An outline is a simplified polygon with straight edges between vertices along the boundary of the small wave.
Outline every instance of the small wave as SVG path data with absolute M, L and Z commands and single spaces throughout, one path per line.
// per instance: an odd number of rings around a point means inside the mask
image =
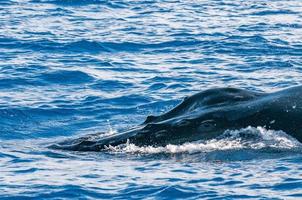
M 31 3 L 46 3 L 58 5 L 65 6 L 81 6 L 95 4 L 105 4 L 108 2 L 105 0 L 83 0 L 79 1 L 75 0 L 64 0 L 66 1 L 58 0 L 32 0 Z
M 60 70 L 59 70 L 58 70 L 54 72 L 42 73 L 44 74 L 40 75 L 39 79 L 45 81 L 49 83 L 62 84 L 75 84 L 88 83 L 92 81 L 94 79 L 91 76 L 81 71 Z
M 29 1 L 32 3 L 47 4 L 51 4 L 64 7 L 68 6 L 72 7 L 77 6 L 82 6 L 99 5 L 106 6 L 112 8 L 124 8 L 129 5 L 127 3 L 127 2 L 118 1 L 114 2 L 112 2 L 108 0 L 33 0 Z
M 294 151 L 302 148 L 301 144 L 295 139 L 288 135 L 283 131 L 267 130 L 266 128 L 260 127 L 254 128 L 256 127 L 249 127 L 237 130 L 226 130 L 220 137 L 211 140 L 186 143 L 180 145 L 176 145 L 170 144 L 163 147 L 146 146 L 140 147 L 135 145 L 128 142 L 125 144 L 117 146 L 109 146 L 108 149 L 110 152 L 119 153 L 130 153 L 153 154 L 157 154 L 164 153 L 168 154 L 189 153 L 189 154 L 196 153 L 208 153 L 216 151 L 241 150 L 241 149 L 254 150 L 263 150 L 267 151 L 271 150 L 284 151 Z
M 294 14 L 298 14 L 297 12 L 289 10 L 261 10 L 263 11 L 258 11 L 250 14 L 253 15 L 263 16 L 270 15 L 285 15 Z
M 128 41 L 120 42 L 98 41 L 91 40 L 85 39 L 73 41 L 63 42 L 52 40 L 47 39 L 39 40 L 27 40 L 12 38 L 4 37 L 0 37 L 0 42 L 1 48 L 8 49 L 26 49 L 36 51 L 47 51 L 65 53 L 79 53 L 84 52 L 97 53 L 106 52 L 104 53 L 112 52 L 110 53 L 119 52 L 133 52 L 147 50 L 159 50 L 165 48 L 165 50 L 169 50 L 167 48 L 173 49 L 177 47 L 182 47 L 182 48 L 195 46 L 198 45 L 204 45 L 209 47 L 215 44 L 216 42 L 205 40 L 174 40 L 162 42 L 146 43 L 141 43 Z

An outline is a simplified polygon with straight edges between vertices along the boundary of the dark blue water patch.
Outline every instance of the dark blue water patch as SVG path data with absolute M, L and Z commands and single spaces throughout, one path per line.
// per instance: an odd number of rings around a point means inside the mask
M 224 39 L 224 42 L 212 41 L 171 41 L 159 43 L 141 43 L 125 42 L 121 43 L 105 42 L 101 42 L 82 40 L 69 43 L 60 43 L 52 41 L 36 41 L 35 43 L 31 42 L 2 38 L 0 42 L 2 48 L 22 48 L 34 50 L 64 52 L 85 52 L 89 53 L 110 52 L 116 52 L 125 51 L 129 52 L 146 50 L 150 49 L 154 53 L 159 51 L 168 53 L 171 50 L 165 49 L 173 47 L 174 48 L 181 47 L 183 52 L 188 47 L 200 46 L 203 49 L 209 49 L 218 53 L 246 53 L 255 55 L 255 53 L 269 54 L 298 55 L 302 55 L 302 49 L 297 46 L 287 47 L 283 45 L 275 45 L 271 42 L 260 36 L 238 37 L 232 36 Z
M 60 109 L 60 107 L 46 108 L 25 108 L 19 109 L 24 113 L 29 116 L 33 119 L 41 119 L 45 118 L 43 117 L 44 115 L 46 119 L 48 118 L 55 117 L 70 116 L 74 114 L 76 108 L 74 109 L 62 106 Z
M 181 76 L 183 77 L 175 76 L 155 76 L 153 77 L 148 79 L 143 82 L 145 84 L 154 83 L 152 84 L 157 83 L 163 83 L 165 84 L 174 83 L 178 80 L 180 80 L 184 83 L 189 82 L 187 83 L 191 83 L 194 82 L 193 78 L 189 77 Z
M 80 0 L 82 1 L 74 0 L 32 0 L 29 2 L 34 3 L 42 3 L 53 4 L 61 6 L 85 6 L 93 4 L 107 4 L 108 2 L 108 0 Z
M 35 51 L 48 51 L 61 53 L 84 52 L 96 53 L 101 52 L 110 52 L 110 49 L 105 48 L 102 43 L 101 43 L 85 40 L 76 41 L 68 43 L 64 42 L 58 42 L 45 39 L 43 40 L 29 41 L 31 40 L 23 40 L 11 38 L 0 38 L 0 48 L 7 49 L 23 49 Z
M 120 196 L 120 198 L 130 197 L 134 199 L 139 199 L 143 198 L 147 196 L 160 199 L 171 199 L 169 198 L 178 199 L 189 198 L 197 195 L 199 193 L 193 188 L 188 188 L 180 186 L 174 185 L 176 186 L 170 185 L 172 186 L 150 186 L 146 185 L 140 186 L 132 185 L 127 187 L 130 189 L 126 189 L 122 191 L 119 192 L 124 195 Z
M 71 127 L 75 126 L 75 123 L 79 121 L 76 117 L 72 116 L 77 113 L 74 109 L 58 108 L 47 109 L 31 108 L 16 108 L 14 109 L 1 109 L 0 114 L 1 128 L 2 126 L 0 137 L 7 139 L 33 138 L 41 136 L 46 137 L 55 136 L 64 133 L 68 134 L 76 131 L 76 126 L 74 129 Z
M 190 33 L 189 30 L 185 31 L 181 30 L 177 30 L 180 32 L 173 32 L 168 36 L 179 38 L 177 37 L 189 39 L 193 40 L 197 38 L 207 38 L 211 37 L 216 39 L 218 38 L 222 38 L 227 36 L 227 34 L 221 32 L 207 33 L 198 34 L 194 33 Z
M 241 181 L 229 180 L 230 181 L 226 181 L 222 184 L 219 185 L 225 185 L 230 186 L 243 184 L 245 182 Z
M 44 70 L 44 68 L 39 66 L 26 66 L 28 67 L 22 66 L 17 66 L 9 67 L 3 66 L 3 67 L 0 71 L 1 73 L 6 74 L 6 76 L 1 78 L 0 79 L 0 89 L 10 89 L 16 87 L 24 87 L 22 88 L 33 86 L 45 86 L 45 83 L 41 80 L 35 78 L 37 77 L 34 77 L 36 70 L 41 70 L 42 73 Z
M 128 184 L 128 186 L 127 188 L 120 191 L 119 192 L 119 193 L 124 195 L 120 196 L 120 199 L 122 199 L 126 197 L 132 197 L 134 199 L 140 199 L 145 197 L 146 196 L 152 196 L 152 194 L 156 194 L 160 189 L 160 187 L 158 186 L 152 186 L 152 187 L 144 185 L 140 186 L 139 186 L 135 184 Z
M 28 174 L 33 173 L 39 170 L 40 170 L 42 169 L 34 168 L 27 168 L 29 169 L 25 169 L 15 170 L 14 173 L 19 174 Z
M 52 9 L 49 9 L 46 11 L 52 14 L 52 16 L 60 16 L 65 17 L 70 16 L 75 13 L 72 10 L 63 8 L 56 8 Z M 48 33 L 46 34 L 44 35 L 46 35 L 50 34 Z M 40 32 L 40 34 L 44 34 L 42 33 Z M 51 33 L 50 35 L 52 35 Z
M 49 158 L 62 159 L 76 159 L 76 156 L 68 153 L 69 152 L 59 152 L 57 151 L 55 152 L 48 149 L 45 150 L 41 152 L 33 152 L 35 155 L 35 153 L 38 154 L 42 154 Z M 45 145 L 46 147 L 48 144 Z M 44 142 L 43 144 L 44 146 Z
M 4 90 L 7 85 L 7 89 L 16 86 L 27 86 L 34 85 L 39 86 L 44 85 L 41 80 L 35 78 L 36 73 L 37 75 L 37 71 L 41 73 L 42 73 L 48 70 L 48 67 L 43 66 L 39 65 L 2 65 L 0 71 L 3 75 L 5 75 L 0 78 L 0 85 L 4 87 L 3 88 Z
M 175 199 L 181 199 L 193 197 L 198 195 L 199 193 L 198 189 L 194 187 L 185 186 L 187 187 L 179 186 L 166 186 L 165 188 L 161 189 L 161 191 L 157 194 L 159 198 L 168 199 L 170 198 Z M 169 197 L 169 198 L 166 197 L 170 196 Z
M 132 64 L 128 62 L 125 63 L 113 62 L 111 63 L 111 67 L 97 67 L 97 69 L 106 70 L 116 72 L 122 72 L 120 73 L 127 72 L 136 72 L 141 73 L 141 72 L 149 74 L 151 74 L 155 73 L 159 70 L 155 69 L 145 69 L 134 67 L 132 67 Z
M 196 179 L 193 179 L 186 182 L 189 184 L 196 184 L 203 183 L 211 181 L 210 179 L 200 178 Z
M 22 87 L 37 86 L 44 86 L 47 84 L 44 84 L 41 82 L 31 78 L 20 78 L 14 77 L 16 78 L 0 78 L 0 89 L 5 89 L 5 90 L 20 86 Z
M 291 15 L 298 14 L 300 13 L 290 10 L 261 10 L 263 11 L 258 11 L 250 14 L 253 15 L 257 15 L 261 16 L 272 15 Z
M 280 172 L 284 171 L 288 171 L 290 169 L 284 166 L 279 166 L 281 167 L 277 167 L 273 169 L 275 170 L 267 171 L 273 173 L 273 172 L 282 171 Z M 294 179 L 285 179 L 284 181 L 286 182 L 287 181 L 291 181 Z
M 288 195 L 286 196 L 296 198 L 301 198 L 302 197 L 302 193 L 297 193 Z
M 83 103 L 84 105 L 88 105 L 95 104 L 93 105 L 99 104 L 118 105 L 131 106 L 139 106 L 140 104 L 144 104 L 149 103 L 152 99 L 149 97 L 147 97 L 139 95 L 131 94 L 133 95 L 125 95 L 108 99 L 103 99 L 97 96 L 91 96 L 87 97 Z
M 6 69 L 10 69 L 9 74 L 20 73 L 24 74 L 28 74 L 32 75 L 37 73 L 38 72 L 44 72 L 49 69 L 49 67 L 44 65 L 38 64 L 28 64 L 24 65 L 21 65 L 7 66 L 8 68 Z
M 14 159 L 18 159 L 18 157 L 12 154 L 4 153 L 5 152 L 0 152 L 0 158 L 7 158 Z
M 124 51 L 128 52 L 139 51 L 150 49 L 174 48 L 181 47 L 191 47 L 197 45 L 204 45 L 209 46 L 214 42 L 208 41 L 197 41 L 199 40 L 185 41 L 177 40 L 158 43 L 146 43 L 124 42 L 119 43 L 111 42 L 100 42 L 96 41 L 82 40 L 66 43 L 58 42 L 49 40 L 35 41 L 30 41 L 11 38 L 0 38 L 0 48 L 9 49 L 27 49 L 35 51 L 49 51 L 62 53 L 83 52 L 93 53 L 108 52 L 117 52 Z
M 40 4 L 42 3 L 49 4 L 53 4 L 58 6 L 74 8 L 77 7 L 83 7 L 93 5 L 102 5 L 110 8 L 117 9 L 125 8 L 130 5 L 126 4 L 126 2 L 119 1 L 111 2 L 113 1 L 103 0 L 80 0 L 82 1 L 74 0 L 32 0 L 29 2 L 34 3 Z
M 166 89 L 188 89 L 186 88 L 190 86 L 187 84 L 171 84 L 167 86 L 164 86 L 168 88 Z
M 27 164 L 35 161 L 38 159 L 30 158 L 22 158 L 22 156 L 18 157 L 15 158 L 10 160 L 9 163 L 12 164 L 19 164 L 23 163 L 21 164 Z M 21 153 L 19 152 L 14 152 L 13 150 L 13 153 Z
M 301 191 L 302 187 L 302 181 L 297 181 L 299 182 L 295 182 L 283 183 L 277 184 L 272 187 L 273 190 L 279 190 L 277 191 L 288 190 L 295 190 L 300 189 Z
M 243 32 L 251 32 L 266 31 L 264 30 L 275 28 L 270 24 L 261 22 L 261 23 L 254 24 L 244 25 L 246 24 L 240 25 L 237 29 L 238 31 Z
M 4 1 L 0 1 L 0 5 L 3 6 L 10 6 L 18 3 L 14 2 L 16 1 L 10 0 L 6 0 Z M 1 11 L 3 9 L 1 8 L 0 8 Z
M 45 9 L 45 11 L 43 11 L 49 13 L 50 16 L 55 17 L 70 17 L 74 14 L 73 10 L 64 8 L 53 8 L 49 7 L 51 8 Z M 24 30 L 24 34 L 28 37 L 26 37 L 27 39 L 35 37 L 42 37 L 43 39 L 43 35 L 47 40 L 47 36 L 50 37 L 55 37 L 55 35 L 54 33 L 50 31 L 32 30 Z M 37 13 L 33 12 L 36 10 L 33 8 L 29 8 L 28 7 L 27 12 L 32 11 L 31 13 L 33 13 L 28 17 L 39 19 L 39 18 L 43 18 L 44 14 L 44 13 Z
M 105 43 L 93 41 L 81 40 L 82 41 L 71 42 L 73 43 L 64 44 L 62 48 L 66 51 L 75 52 L 88 52 L 92 53 L 105 52 L 111 52 L 112 50 L 108 44 L 109 43 Z
M 87 74 L 81 71 L 73 71 L 61 70 L 57 70 L 52 72 L 41 74 L 38 78 L 49 84 L 79 84 L 88 83 L 92 81 L 93 81 L 94 78 Z
M 295 67 L 294 66 L 290 61 L 282 61 L 282 62 L 275 60 L 271 60 L 273 61 L 263 61 L 261 62 L 257 61 L 252 64 L 247 66 L 243 66 L 241 65 L 237 66 L 234 64 L 230 64 L 231 69 L 232 68 L 236 68 L 238 71 L 249 72 L 253 72 L 259 70 L 264 70 L 264 69 L 268 70 L 272 70 L 277 68 L 282 69 L 287 69 L 291 70 Z
M 295 182 L 302 181 L 302 178 L 295 178 L 287 177 L 289 178 L 285 178 L 284 181 L 285 182 L 294 182 L 297 181 Z M 291 170 L 289 169 L 287 168 L 287 170 Z M 286 168 L 286 167 L 285 166 L 285 168 Z M 285 170 L 284 169 L 284 171 L 285 171 Z
M 285 47 L 281 47 L 270 45 L 263 46 L 259 47 L 247 46 L 240 46 L 240 47 L 234 43 L 230 45 L 232 46 L 225 46 L 215 52 L 219 53 L 228 54 L 232 55 L 249 56 L 264 56 L 262 55 L 271 56 L 278 56 L 276 55 L 282 56 L 280 55 L 297 56 L 302 55 L 302 49 L 297 48 Z
M 31 120 L 31 117 L 26 114 L 26 111 L 25 111 L 18 109 L 8 109 L 2 108 L 0 111 L 0 117 L 3 119 L 0 121 L 4 122 L 5 120 L 13 122 L 17 122 L 17 120 L 21 120 L 19 122 L 25 121 L 27 120 Z
M 293 85 L 293 82 L 288 81 L 284 81 L 284 82 L 280 84 L 272 82 L 268 84 L 272 86 L 272 87 L 276 87 L 278 84 L 278 87 L 283 87 L 284 88 L 289 87 L 292 83 Z M 300 82 L 298 82 L 294 83 L 294 84 L 298 86 L 299 84 L 300 86 Z
M 248 50 L 254 48 L 259 48 L 260 52 L 261 51 L 265 50 L 268 46 L 271 46 L 270 42 L 265 38 L 259 35 L 256 35 L 252 36 L 230 36 L 226 38 L 225 39 L 225 43 L 222 43 L 224 48 L 225 49 L 229 47 L 231 51 L 239 51 L 240 47 L 241 47 Z
M 230 161 L 228 162 L 235 161 L 246 161 L 254 159 L 262 160 L 267 159 L 274 159 L 291 155 L 295 154 L 293 150 L 293 152 L 281 151 L 277 149 L 266 149 L 259 153 L 259 151 L 252 149 L 240 149 L 242 150 L 230 149 L 232 150 L 227 150 L 223 151 L 219 150 L 210 152 L 204 155 L 203 160 L 208 161 L 224 161 L 222 162 Z
M 13 38 L 7 37 L 2 36 L 1 38 L 0 36 L 0 41 L 1 47 L 5 47 L 6 44 L 8 46 L 15 43 L 19 40 Z
M 87 67 L 87 62 L 90 65 L 97 66 L 94 68 L 99 69 L 112 69 L 113 66 L 114 68 L 114 63 L 111 61 L 104 59 L 104 60 L 96 58 L 95 58 L 91 56 L 80 54 L 80 56 L 72 54 L 73 55 L 65 55 L 62 57 L 56 59 L 61 63 L 65 63 L 63 64 L 72 66 L 76 65 L 79 66 L 83 66 Z
M 152 84 L 151 86 L 149 86 L 148 90 L 156 91 L 157 90 L 163 89 L 167 87 L 167 85 L 163 83 L 156 83 Z
M 25 192 L 22 193 L 24 194 L 16 195 L 11 197 L 7 196 L 6 198 L 9 199 L 13 198 L 14 199 L 52 199 L 57 197 L 59 196 L 64 198 L 62 199 L 66 199 L 73 198 L 80 199 L 84 197 L 87 198 L 100 198 L 105 199 L 114 197 L 110 193 L 110 191 L 108 191 L 100 189 L 92 188 L 77 185 L 73 185 L 69 184 L 71 185 L 60 185 L 56 186 L 48 185 L 41 185 L 23 186 L 22 188 Z M 44 188 L 48 188 L 47 190 Z
M 286 46 L 290 45 L 288 41 L 282 40 L 278 38 L 274 39 L 273 39 L 270 41 L 274 44 L 281 45 L 288 45 Z
M 206 58 L 190 59 L 183 59 L 178 61 L 179 63 L 196 64 L 202 64 L 211 65 L 209 64 L 219 65 L 219 64 L 224 62 L 224 60 L 219 58 L 209 57 L 204 57 Z M 173 68 L 176 69 L 178 69 L 178 67 Z M 204 72 L 207 73 L 211 73 L 209 72 Z
M 5 38 L 1 37 L 0 40 L 0 48 L 3 49 L 23 49 L 40 50 L 47 49 L 48 47 L 47 45 L 43 45 L 43 42 L 42 44 L 38 42 L 36 44 L 32 41 L 23 41 L 13 38 Z M 48 45 L 52 43 L 48 42 Z
M 109 49 L 116 51 L 138 51 L 146 49 L 154 49 L 171 48 L 184 47 L 198 45 L 204 43 L 208 44 L 209 42 L 208 41 L 204 41 L 192 40 L 193 41 L 188 40 L 188 41 L 175 40 L 173 41 L 169 41 L 158 43 L 136 43 L 132 42 L 116 43 L 104 43 L 104 46 Z
M 133 87 L 133 85 L 132 83 L 128 83 L 124 81 L 112 80 L 99 80 L 90 86 L 93 88 L 97 90 L 112 92 L 120 90 L 124 90 L 128 88 Z
M 302 28 L 302 24 L 294 23 L 289 23 L 291 24 L 287 23 L 278 23 L 274 25 L 276 26 L 274 27 L 278 28 L 282 27 L 296 29 L 301 29 Z
M 88 99 L 83 100 L 76 102 L 72 104 L 62 104 L 58 103 L 57 105 L 59 110 L 62 109 L 71 110 L 73 115 L 76 116 L 76 115 L 81 116 L 80 118 L 84 117 L 81 122 L 86 120 L 87 124 L 92 119 L 98 120 L 99 119 L 107 120 L 116 115 L 130 116 L 144 111 L 140 109 L 140 105 L 148 104 L 149 100 L 144 98 L 139 98 L 141 99 L 136 98 L 136 100 L 129 100 L 128 98 L 129 103 L 125 105 L 120 103 L 127 101 L 127 98 L 118 98 L 106 99 L 95 97 L 88 97 Z M 92 118 L 88 121 L 85 117 Z M 61 116 L 69 116 L 63 114 Z M 135 103 L 130 101 L 135 101 Z M 131 117 L 135 118 L 136 116 Z
M 218 200 L 221 199 L 221 200 L 225 199 L 229 200 L 236 199 L 272 199 L 272 198 L 260 196 L 254 195 L 249 195 L 245 194 L 241 195 L 232 194 L 228 195 L 223 195 L 223 196 L 219 198 L 214 198 Z M 274 199 L 277 200 L 278 200 L 278 198 Z

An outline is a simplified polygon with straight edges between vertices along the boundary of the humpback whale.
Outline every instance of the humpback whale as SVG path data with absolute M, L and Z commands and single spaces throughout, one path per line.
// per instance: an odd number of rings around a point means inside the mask
M 145 146 L 149 145 L 156 146 L 164 146 L 170 144 L 181 144 L 183 143 L 216 138 L 222 134 L 227 130 L 236 130 L 250 126 L 255 127 L 261 126 L 273 130 L 282 130 L 302 143 L 302 86 L 297 86 L 271 93 L 264 93 L 234 88 L 216 88 L 206 90 L 185 98 L 180 104 L 171 110 L 159 116 L 148 116 L 143 123 L 126 131 L 110 135 L 103 135 L 99 133 L 89 135 L 74 139 L 69 139 L 51 146 L 52 148 L 79 151 L 100 151 L 105 149 L 110 145 L 115 146 L 129 142 L 138 146 Z

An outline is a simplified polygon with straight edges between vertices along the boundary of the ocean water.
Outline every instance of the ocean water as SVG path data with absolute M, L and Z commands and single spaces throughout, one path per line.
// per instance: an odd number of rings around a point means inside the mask
M 0 199 L 193 199 L 302 199 L 302 148 L 300 143 L 281 131 L 268 130 L 263 127 L 252 127 L 228 132 L 232 137 L 201 142 L 161 147 L 146 146 L 142 148 L 129 143 L 120 147 L 111 147 L 107 152 L 75 152 L 49 149 L 48 146 L 64 139 L 99 132 L 112 133 L 129 128 L 143 122 L 146 116 L 160 114 L 174 107 L 186 96 L 210 88 L 229 86 L 265 92 L 272 92 L 302 83 L 302 0 L 150 0 L 134 1 L 84 0 L 0 0 Z M 240 131 L 253 135 L 252 140 L 240 138 Z

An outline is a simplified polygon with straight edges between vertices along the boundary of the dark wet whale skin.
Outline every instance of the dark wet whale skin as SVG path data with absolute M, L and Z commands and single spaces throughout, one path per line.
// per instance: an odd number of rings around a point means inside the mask
M 273 93 L 259 93 L 241 89 L 231 88 L 221 88 L 209 89 L 186 98 L 180 104 L 170 111 L 159 116 L 148 116 L 144 123 L 130 130 L 116 134 L 99 138 L 95 137 L 101 133 L 85 136 L 80 138 L 67 140 L 51 146 L 53 148 L 80 151 L 98 151 L 104 149 L 111 144 L 113 146 L 125 143 L 128 141 L 138 146 L 152 145 L 153 146 L 163 146 L 169 144 L 180 144 L 193 141 L 211 139 L 220 135 L 226 130 L 240 129 L 249 126 L 255 127 L 260 126 L 275 130 L 281 130 L 285 132 L 302 142 L 302 86 L 297 86 Z

